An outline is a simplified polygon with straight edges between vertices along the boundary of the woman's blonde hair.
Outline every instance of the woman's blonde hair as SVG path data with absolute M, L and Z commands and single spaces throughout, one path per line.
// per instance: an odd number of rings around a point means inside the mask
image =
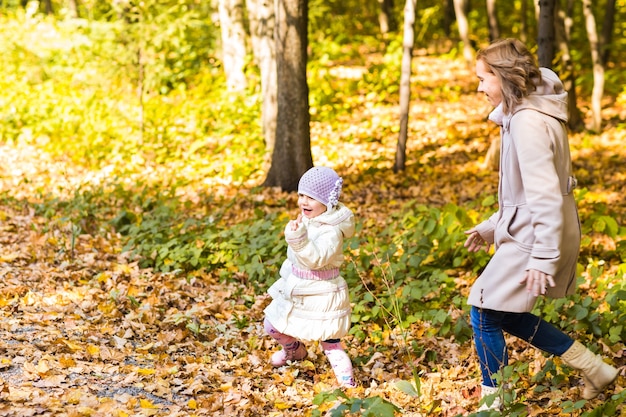
M 534 57 L 523 43 L 516 39 L 509 38 L 495 41 L 485 48 L 480 50 L 477 55 L 476 59 L 483 61 L 489 71 L 493 73 L 500 81 L 502 90 L 502 102 L 504 114 L 507 114 L 525 97 L 537 89 L 537 85 L 541 85 L 541 73 L 537 65 Z

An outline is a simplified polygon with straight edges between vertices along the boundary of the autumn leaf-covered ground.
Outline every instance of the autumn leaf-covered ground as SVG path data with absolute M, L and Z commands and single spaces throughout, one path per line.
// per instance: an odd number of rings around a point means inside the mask
M 211 274 L 168 274 L 140 268 L 138 262 L 122 249 L 122 237 L 110 231 L 95 230 L 74 235 L 71 229 L 49 226 L 49 218 L 39 215 L 35 207 L 47 193 L 62 198 L 77 185 L 106 176 L 72 164 L 69 159 L 54 158 L 32 146 L 1 143 L 0 204 L 0 416 L 305 416 L 330 406 L 313 404 L 315 395 L 335 388 L 332 372 L 318 346 L 311 344 L 306 361 L 274 370 L 267 360 L 276 347 L 264 334 L 261 323 L 267 299 L 254 293 L 254 288 L 245 279 L 224 283 Z M 384 224 L 388 215 L 409 200 L 435 205 L 466 202 L 486 193 L 495 193 L 498 173 L 483 166 L 483 159 L 496 130 L 485 121 L 489 108 L 483 98 L 475 94 L 471 74 L 458 63 L 425 57 L 417 58 L 415 81 L 462 89 L 458 100 L 436 100 L 437 91 L 414 92 L 406 173 L 395 174 L 390 170 L 395 150 L 395 133 L 382 140 L 354 140 L 396 122 L 397 107 L 361 107 L 361 113 L 346 116 L 331 127 L 322 123 L 312 123 L 312 146 L 315 164 L 334 166 L 346 179 L 344 201 L 368 224 Z M 432 336 L 424 322 L 403 331 L 373 332 L 361 342 L 349 337 L 344 341 L 353 360 L 359 387 L 347 392 L 350 398 L 380 397 L 397 405 L 405 416 L 458 416 L 475 410 L 478 399 L 479 374 L 472 344 Z M 612 123 L 625 117 L 626 112 L 612 103 L 605 115 L 610 124 L 602 135 L 572 135 L 574 165 L 581 183 L 616 212 L 625 214 L 624 182 L 625 134 Z M 570 413 L 562 412 L 563 403 L 580 399 L 580 375 L 565 371 L 559 386 L 539 392 L 528 378 L 517 381 L 515 388 L 532 416 L 577 415 L 602 403 L 600 398 Z M 239 210 L 231 214 L 233 223 L 249 215 L 247 198 L 263 199 L 270 210 L 294 213 L 295 197 L 269 188 L 251 198 L 249 190 L 263 179 L 261 171 L 243 187 L 231 186 L 227 178 L 205 178 L 189 187 L 190 200 L 198 183 L 229 200 L 240 199 Z M 511 338 L 511 361 L 528 364 L 531 373 L 540 371 L 548 359 L 560 367 L 560 361 L 546 356 Z M 621 376 L 606 395 L 622 392 L 624 385 L 624 343 L 599 347 L 621 370 Z M 414 368 L 420 372 L 421 396 L 414 397 L 398 387 L 397 381 L 411 381 Z M 423 356 L 408 358 L 404 349 L 413 342 L 423 345 Z M 458 292 L 465 296 L 472 277 L 459 274 Z M 144 176 L 163 174 L 156 166 L 146 165 Z M 202 320 L 205 331 L 193 333 L 196 320 Z M 288 206 L 275 204 L 284 198 Z

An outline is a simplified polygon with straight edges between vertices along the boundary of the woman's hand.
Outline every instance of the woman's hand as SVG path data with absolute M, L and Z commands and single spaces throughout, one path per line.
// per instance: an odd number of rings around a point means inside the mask
M 554 287 L 556 286 L 552 276 L 544 273 L 538 270 L 532 269 L 526 271 L 522 280 L 520 280 L 520 284 L 525 284 L 528 292 L 532 292 L 535 296 L 544 295 L 547 290 L 547 286 Z
M 464 232 L 468 237 L 464 245 L 468 250 L 470 252 L 476 252 L 484 248 L 487 253 L 490 248 L 491 244 L 484 240 L 476 230 L 472 229 Z

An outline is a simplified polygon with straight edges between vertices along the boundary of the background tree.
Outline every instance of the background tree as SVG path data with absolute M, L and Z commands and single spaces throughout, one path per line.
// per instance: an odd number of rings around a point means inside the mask
M 454 0 L 444 0 L 443 10 L 442 25 L 444 34 L 448 37 L 452 37 L 452 32 L 451 28 L 456 19 L 455 10 Z
M 410 84 L 414 39 L 415 10 L 416 0 L 406 0 L 404 12 L 404 25 L 403 46 L 400 87 L 399 93 L 400 95 L 400 128 L 394 167 L 395 172 L 405 169 L 406 161 L 406 145 L 408 133 L 408 124 L 410 104 Z
M 587 35 L 589 41 L 591 53 L 593 69 L 593 86 L 591 98 L 592 118 L 591 129 L 597 132 L 601 130 L 602 120 L 602 97 L 604 93 L 604 81 L 605 71 L 604 64 L 602 60 L 602 46 L 598 35 L 596 23 L 591 0 L 583 0 L 583 13 L 585 17 L 585 24 Z
M 615 21 L 616 4 L 616 0 L 607 0 L 606 2 L 604 18 L 600 40 L 602 47 L 602 60 L 606 65 L 610 59 L 611 44 L 612 44 Z
M 379 22 L 381 33 L 384 35 L 391 33 L 396 32 L 398 28 L 398 24 L 397 19 L 395 15 L 394 4 L 394 0 L 378 0 L 380 8 L 379 15 Z
M 246 77 L 244 71 L 247 53 L 246 46 L 246 33 L 244 25 L 244 4 L 243 0 L 219 0 L 219 13 L 222 41 L 222 52 L 224 69 L 227 79 L 227 86 L 232 91 L 244 91 L 247 85 Z
M 467 14 L 468 4 L 468 0 L 454 0 L 454 7 L 459 34 L 463 47 L 463 56 L 468 66 L 471 66 L 473 62 L 473 49 L 471 45 L 469 34 L 470 28 Z
M 527 16 L 528 18 L 528 0 L 522 0 L 520 10 L 520 26 L 519 37 L 525 44 L 528 39 L 528 21 Z
M 568 92 L 568 109 L 569 113 L 568 122 L 568 126 L 574 131 L 578 131 L 583 125 L 582 116 L 577 102 L 576 79 L 576 71 L 571 54 L 570 47 L 571 30 L 573 18 L 572 17 L 574 0 L 567 0 L 567 5 L 566 10 L 561 10 L 558 6 L 555 15 L 555 36 L 560 54 L 561 60 L 561 71 L 560 76 L 563 81 L 565 90 Z
M 296 191 L 300 176 L 313 165 L 310 142 L 310 123 L 307 76 L 307 45 L 308 41 L 307 26 L 308 0 L 277 0 L 276 17 L 277 104 L 276 136 L 271 165 L 263 185 L 280 187 L 285 191 Z
M 274 2 L 270 0 L 247 0 L 246 4 L 248 11 L 252 48 L 257 65 L 260 71 L 262 103 L 261 109 L 262 121 L 262 131 L 266 146 L 267 161 L 271 157 L 274 147 L 276 132 L 277 96 L 276 53 L 276 40 L 274 35 L 275 25 Z
M 496 39 L 500 38 L 500 32 L 498 16 L 497 15 L 496 0 L 486 0 L 487 12 L 487 18 L 489 30 L 489 35 L 490 41 L 496 40 Z
M 538 44 L 538 62 L 541 67 L 552 68 L 555 54 L 555 6 L 556 0 L 538 0 L 539 7 L 538 34 L 537 42 Z

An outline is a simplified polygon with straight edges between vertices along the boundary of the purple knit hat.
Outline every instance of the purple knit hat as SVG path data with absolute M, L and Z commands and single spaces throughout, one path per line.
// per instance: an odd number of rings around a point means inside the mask
M 298 187 L 298 193 L 308 196 L 326 205 L 329 210 L 337 206 L 341 192 L 343 180 L 333 169 L 326 167 L 313 167 L 306 172 L 300 179 Z

